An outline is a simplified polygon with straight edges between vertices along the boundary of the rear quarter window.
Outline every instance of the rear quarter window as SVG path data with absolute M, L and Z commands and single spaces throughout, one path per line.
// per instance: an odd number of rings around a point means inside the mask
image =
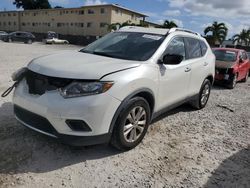
M 201 53 L 203 57 L 207 52 L 208 48 L 207 44 L 203 41 L 200 41 L 201 49 Z

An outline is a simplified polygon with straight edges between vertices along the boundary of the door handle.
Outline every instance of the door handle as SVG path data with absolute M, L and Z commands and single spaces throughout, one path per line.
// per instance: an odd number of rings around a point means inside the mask
M 185 68 L 185 72 L 190 72 L 191 70 L 191 68 L 187 67 Z
M 207 66 L 209 64 L 206 62 L 204 62 L 204 66 Z

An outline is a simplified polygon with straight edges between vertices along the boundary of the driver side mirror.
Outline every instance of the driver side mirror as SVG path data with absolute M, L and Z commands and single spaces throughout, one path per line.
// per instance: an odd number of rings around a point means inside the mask
M 182 55 L 172 54 L 168 54 L 164 56 L 162 62 L 163 64 L 170 65 L 177 65 L 181 63 L 183 61 L 184 57 Z

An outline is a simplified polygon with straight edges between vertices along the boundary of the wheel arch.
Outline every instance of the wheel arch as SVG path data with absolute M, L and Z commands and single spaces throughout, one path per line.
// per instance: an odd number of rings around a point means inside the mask
M 109 131 L 109 132 L 111 135 L 115 126 L 115 124 L 120 113 L 125 107 L 130 99 L 137 97 L 141 97 L 143 98 L 149 103 L 151 115 L 152 116 L 154 110 L 155 102 L 155 97 L 152 90 L 151 90 L 147 88 L 142 88 L 135 91 L 130 94 L 122 101 L 120 105 L 116 111 L 114 116 L 113 116 Z
M 211 75 L 209 75 L 205 78 L 207 79 L 211 82 L 212 86 L 214 82 L 214 77 Z

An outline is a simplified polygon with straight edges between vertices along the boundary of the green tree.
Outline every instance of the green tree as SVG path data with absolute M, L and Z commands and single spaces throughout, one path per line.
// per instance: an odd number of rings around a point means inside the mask
M 18 8 L 23 8 L 25 10 L 42 9 L 50 9 L 51 7 L 51 6 L 48 0 L 16 0 L 12 3 Z
M 169 29 L 173 28 L 177 28 L 179 26 L 173 21 L 165 20 L 162 26 L 161 27 L 161 28 L 165 28 Z
M 206 36 L 207 37 L 212 38 L 214 44 L 220 44 L 220 46 L 225 39 L 226 39 L 228 31 L 228 29 L 225 24 L 226 23 L 219 23 L 215 21 L 212 25 L 205 28 L 204 33 Z M 206 34 L 211 33 L 211 35 L 208 35 Z
M 246 45 L 250 45 L 250 30 L 243 29 L 240 33 L 241 34 L 237 34 L 233 36 L 233 41 L 235 45 L 236 43 L 241 45 L 245 44 Z

